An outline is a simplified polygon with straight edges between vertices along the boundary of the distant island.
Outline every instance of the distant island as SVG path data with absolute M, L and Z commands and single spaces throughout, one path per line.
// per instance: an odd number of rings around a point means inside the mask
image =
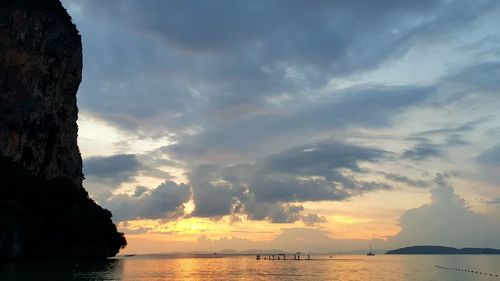
M 166 254 L 171 255 L 169 254 L 178 255 L 211 255 L 215 254 L 222 255 L 248 255 L 265 254 L 263 255 L 272 254 L 288 254 L 292 255 L 294 253 L 283 251 L 284 250 L 272 249 L 251 249 L 239 251 L 231 249 L 223 249 L 225 250 L 215 251 L 193 251 L 171 252 L 163 253 L 161 254 Z
M 459 249 L 451 247 L 437 246 L 413 246 L 411 247 L 406 247 L 388 251 L 386 254 L 393 254 L 416 255 L 423 255 L 432 254 L 447 255 L 470 254 L 481 254 L 496 255 L 500 255 L 500 250 L 491 248 L 465 248 Z

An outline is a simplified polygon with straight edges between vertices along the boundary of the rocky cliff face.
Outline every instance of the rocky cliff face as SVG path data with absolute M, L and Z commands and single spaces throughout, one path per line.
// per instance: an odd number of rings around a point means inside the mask
M 82 62 L 82 48 L 80 35 L 59 0 L 0 0 L 0 259 L 23 258 L 103 258 L 115 255 L 126 243 L 125 239 L 112 222 L 110 212 L 102 208 L 89 198 L 82 186 L 82 162 L 77 143 L 77 116 L 76 93 L 81 80 Z
M 42 175 L 48 179 L 64 176 L 69 177 L 80 189 L 82 178 L 82 162 L 77 145 L 77 127 L 76 123 L 78 111 L 76 104 L 76 93 L 81 80 L 82 70 L 82 48 L 80 36 L 67 13 L 57 0 L 2 0 L 0 14 L 0 153 L 25 167 L 35 175 Z

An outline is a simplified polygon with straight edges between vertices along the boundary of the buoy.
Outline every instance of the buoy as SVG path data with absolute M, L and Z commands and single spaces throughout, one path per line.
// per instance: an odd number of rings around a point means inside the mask
M 483 275 L 494 277 L 500 277 L 500 275 L 498 274 L 489 273 L 476 271 L 474 270 L 459 268 L 455 268 L 445 267 L 437 265 L 435 265 L 435 267 L 443 269 L 458 271 L 466 272 Z

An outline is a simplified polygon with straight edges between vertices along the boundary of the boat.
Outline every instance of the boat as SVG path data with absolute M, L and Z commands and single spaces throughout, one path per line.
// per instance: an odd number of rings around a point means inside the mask
M 375 253 L 373 253 L 371 243 L 370 245 L 370 249 L 368 253 L 365 255 L 370 256 L 375 256 Z

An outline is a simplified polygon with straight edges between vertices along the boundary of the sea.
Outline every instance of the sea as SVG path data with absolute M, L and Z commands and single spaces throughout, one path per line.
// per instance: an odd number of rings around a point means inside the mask
M 311 255 L 310 259 L 293 260 L 293 255 L 288 256 L 286 260 L 263 260 L 257 260 L 256 256 L 230 255 L 141 255 L 130 257 L 120 257 L 98 261 L 42 261 L 4 262 L 0 263 L 0 280 L 113 280 L 151 281 L 156 280 L 340 280 L 344 281 L 353 280 L 417 281 L 431 280 L 442 281 L 451 280 L 455 281 L 466 280 L 500 280 L 500 256 L 488 255 L 377 255 L 372 257 L 363 255 Z

